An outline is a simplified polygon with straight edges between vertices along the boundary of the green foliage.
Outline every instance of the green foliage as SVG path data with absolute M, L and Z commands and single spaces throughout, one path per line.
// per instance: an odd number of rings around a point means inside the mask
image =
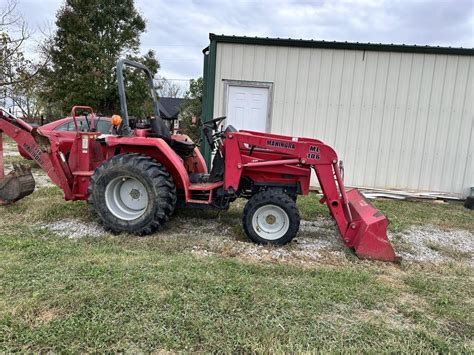
M 128 112 L 130 116 L 145 118 L 154 115 L 153 104 L 147 79 L 143 71 L 138 69 L 125 68 L 124 75 L 126 96 L 127 100 Z M 135 61 L 143 64 L 148 67 L 153 75 L 154 75 L 158 72 L 159 66 L 158 60 L 155 58 L 155 54 L 153 50 L 149 50 L 144 56 L 130 56 L 129 58 Z M 114 113 L 119 113 L 118 101 L 117 100 L 117 106 Z M 118 99 L 118 88 L 117 90 L 114 95 Z
M 114 69 L 117 59 L 125 55 L 145 63 L 151 67 L 154 75 L 160 66 L 152 50 L 141 58 L 136 56 L 139 46 L 139 36 L 145 29 L 145 21 L 135 8 L 133 0 L 67 0 L 62 8 L 58 11 L 56 23 L 57 31 L 50 45 L 46 50 L 51 59 L 51 64 L 42 74 L 46 81 L 45 89 L 42 94 L 43 98 L 52 106 L 57 106 L 63 114 L 68 113 L 74 104 L 88 105 L 94 107 L 99 113 L 106 114 L 117 113 L 119 109 L 116 80 Z M 128 75 L 127 91 L 130 97 L 130 112 L 135 114 L 144 112 L 142 105 L 146 102 L 146 88 L 141 81 L 138 74 L 131 72 Z
M 216 218 L 215 213 L 207 211 L 178 211 L 164 230 L 152 236 L 142 237 L 123 235 L 92 235 L 78 239 L 63 238 L 48 228 L 48 222 L 74 219 L 79 223 L 94 220 L 85 202 L 65 202 L 61 191 L 55 187 L 39 189 L 18 203 L 0 207 L 0 269 L 2 273 L 0 294 L 0 353 L 29 351 L 34 352 L 202 352 L 289 353 L 310 352 L 339 353 L 343 350 L 350 353 L 472 353 L 473 309 L 473 294 L 472 266 L 461 263 L 433 265 L 424 263 L 395 265 L 354 259 L 334 264 L 308 264 L 303 267 L 289 264 L 283 259 L 270 262 L 249 260 L 224 251 L 206 254 L 197 253 L 206 242 L 197 245 L 199 238 L 206 239 L 208 233 L 220 234 L 220 230 L 198 228 Z M 390 209 L 393 217 L 404 215 L 404 222 L 409 222 L 405 209 L 437 210 L 438 206 L 430 203 L 407 203 L 396 209 L 399 200 L 381 207 L 384 213 Z M 223 212 L 218 219 L 222 228 L 233 226 L 239 229 L 244 200 L 237 200 L 228 212 Z M 317 201 L 317 194 L 297 200 L 303 214 L 322 217 L 324 206 L 307 209 Z M 195 218 L 199 237 L 175 233 L 183 230 L 183 218 Z M 442 208 L 453 217 L 459 205 L 451 203 Z M 257 251 L 263 255 L 265 247 Z M 291 251 L 291 245 L 282 248 Z
M 405 270 L 389 265 L 360 262 L 338 266 L 321 265 L 310 268 L 265 263 L 254 264 L 227 257 L 197 257 L 176 245 L 176 241 L 160 237 L 91 236 L 77 240 L 59 237 L 47 230 L 17 225 L 9 228 L 0 239 L 0 268 L 4 271 L 0 296 L 0 351 L 8 353 L 17 351 L 82 352 L 260 352 L 264 353 L 303 352 L 363 352 L 374 353 L 398 351 L 404 353 L 458 353 L 469 352 L 472 329 L 471 281 L 467 273 L 458 275 L 457 269 Z
M 184 103 L 181 109 L 180 118 L 182 130 L 183 133 L 189 135 L 194 142 L 199 142 L 200 138 L 200 129 L 198 124 L 193 124 L 192 121 L 193 117 L 199 118 L 202 113 L 203 83 L 203 79 L 202 77 L 190 80 L 190 88 L 186 94 Z
M 23 116 L 30 118 L 37 116 L 39 108 L 37 90 L 39 83 L 37 75 L 38 70 L 41 66 L 40 64 L 27 59 L 24 54 L 24 47 L 31 36 L 26 23 L 16 9 L 18 3 L 8 0 L 4 6 L 0 4 L 0 105 L 4 106 L 13 105 L 21 110 Z

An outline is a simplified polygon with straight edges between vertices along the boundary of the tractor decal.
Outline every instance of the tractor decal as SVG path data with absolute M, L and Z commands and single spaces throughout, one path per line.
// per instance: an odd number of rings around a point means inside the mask
M 307 155 L 308 160 L 309 159 L 316 160 L 320 160 L 320 150 L 318 146 L 313 145 L 309 147 L 309 151 Z
M 275 147 L 279 148 L 292 149 L 294 150 L 296 146 L 294 143 L 285 142 L 273 140 L 267 140 L 267 146 Z
M 315 153 L 308 153 L 307 155 L 307 159 L 318 160 L 320 160 L 320 155 Z
M 41 157 L 42 152 L 41 151 L 39 148 L 40 147 L 31 147 L 29 144 L 25 143 L 24 142 L 23 147 L 25 150 L 25 151 L 29 153 L 31 157 L 41 165 L 43 165 L 43 161 Z

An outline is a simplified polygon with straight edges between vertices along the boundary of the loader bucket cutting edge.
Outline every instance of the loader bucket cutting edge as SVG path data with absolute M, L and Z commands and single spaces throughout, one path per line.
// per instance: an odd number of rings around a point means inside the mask
M 24 165 L 17 165 L 15 164 L 12 171 L 0 180 L 0 203 L 4 204 L 14 202 L 19 200 L 29 195 L 34 191 L 35 187 L 35 181 L 33 176 L 31 172 L 31 168 Z
M 347 234 L 352 233 L 351 237 L 347 238 L 346 244 L 350 247 L 354 249 L 357 256 L 363 259 L 371 259 L 390 262 L 397 262 L 401 259 L 396 256 L 393 248 L 387 236 L 387 229 L 389 222 L 387 218 L 376 208 L 355 188 L 347 192 L 348 203 L 352 214 L 353 219 L 352 224 L 355 225 L 355 229 L 347 231 Z

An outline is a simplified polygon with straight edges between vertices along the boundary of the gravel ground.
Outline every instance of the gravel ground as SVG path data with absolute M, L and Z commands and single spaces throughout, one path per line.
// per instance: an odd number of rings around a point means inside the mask
M 53 232 L 60 236 L 65 237 L 72 239 L 76 239 L 88 236 L 96 237 L 100 237 L 106 235 L 107 233 L 102 226 L 94 222 L 83 222 L 79 220 L 73 219 L 64 219 L 66 220 L 57 221 L 52 223 L 40 225 L 40 228 L 48 229 Z
M 4 142 L 4 156 L 7 157 L 19 157 L 20 155 L 20 153 L 18 151 L 17 145 L 16 143 L 8 142 Z
M 203 219 L 175 216 L 170 222 L 168 227 L 152 236 L 165 241 L 176 243 L 185 251 L 190 252 L 198 257 L 208 257 L 214 255 L 220 255 L 258 262 L 263 261 L 280 263 L 311 264 L 325 262 L 340 264 L 349 261 L 353 258 L 353 254 L 343 244 L 332 220 L 323 218 L 316 221 L 302 221 L 300 231 L 291 244 L 280 247 L 255 245 L 236 232 L 236 228 L 220 223 L 219 218 L 213 219 Z M 474 265 L 474 235 L 469 232 L 460 230 L 444 231 L 434 227 L 411 228 L 403 234 L 388 235 L 398 254 L 405 262 L 438 263 L 462 260 Z M 89 236 L 103 236 L 108 233 L 97 223 L 68 219 L 41 226 L 61 236 L 73 239 Z
M 50 187 L 55 186 L 46 173 L 42 170 L 38 168 L 32 168 L 31 171 L 35 180 L 36 187 L 34 188 Z M 8 174 L 13 168 L 14 167 L 10 164 L 5 164 L 5 172 Z
M 36 185 L 36 188 L 46 187 L 50 187 L 55 186 L 47 175 L 43 170 L 39 169 L 32 169 L 32 173 L 34 177 Z
M 390 236 L 394 243 L 400 245 L 398 253 L 402 258 L 408 261 L 435 262 L 443 262 L 461 259 L 467 259 L 472 265 L 474 260 L 474 235 L 468 231 L 460 230 L 444 231 L 432 226 L 420 228 L 413 228 L 402 234 Z
M 315 221 L 302 221 L 298 235 L 289 245 L 278 247 L 256 245 L 250 242 L 234 228 L 220 222 L 219 218 L 211 219 L 203 219 L 184 217 L 177 214 L 170 222 L 165 230 L 156 234 L 156 238 L 184 243 L 183 248 L 200 257 L 205 257 L 211 255 L 222 255 L 257 261 L 304 263 L 327 262 L 347 262 L 352 254 L 341 241 L 335 225 L 332 219 L 322 218 Z M 461 230 L 444 231 L 435 227 L 427 226 L 425 227 L 414 227 L 401 234 L 389 234 L 389 238 L 393 243 L 398 255 L 408 262 L 420 262 L 439 263 L 462 259 L 474 265 L 474 234 Z M 73 219 L 67 219 L 39 226 L 48 229 L 60 236 L 75 239 L 87 236 L 103 236 L 108 234 L 101 225 L 94 222 L 85 222 Z M 37 188 L 53 185 L 48 176 L 41 169 L 32 169 Z M 16 144 L 8 142 L 5 146 L 5 156 L 19 156 Z M 12 167 L 6 167 L 7 172 Z

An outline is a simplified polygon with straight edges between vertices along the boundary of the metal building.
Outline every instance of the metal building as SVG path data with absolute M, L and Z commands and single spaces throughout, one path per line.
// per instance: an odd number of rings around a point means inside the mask
M 334 148 L 345 165 L 345 183 L 350 186 L 443 192 L 455 195 L 467 195 L 474 182 L 474 49 L 397 45 L 351 43 L 281 39 L 239 37 L 210 34 L 210 45 L 204 51 L 204 119 L 226 115 L 227 123 L 237 127 L 274 133 L 318 138 Z M 205 146 L 204 151 L 209 158 L 210 153 Z

